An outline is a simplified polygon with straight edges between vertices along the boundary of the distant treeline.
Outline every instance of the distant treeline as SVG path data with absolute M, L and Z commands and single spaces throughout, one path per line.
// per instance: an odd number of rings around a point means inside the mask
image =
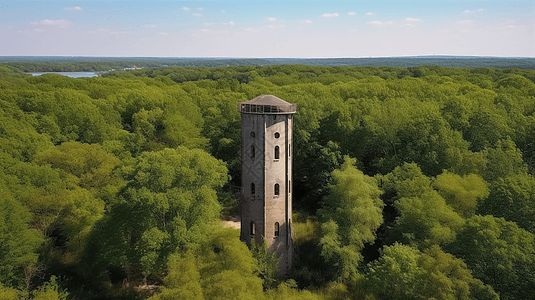
M 315 59 L 283 58 L 264 58 L 260 59 L 246 58 L 168 58 L 146 57 L 129 57 L 125 58 L 111 57 L 43 57 L 39 56 L 33 57 L 15 56 L 13 57 L 0 57 L 0 63 L 15 67 L 24 72 L 71 72 L 94 71 L 108 71 L 114 69 L 132 68 L 134 66 L 141 68 L 157 68 L 171 66 L 212 67 L 239 66 L 299 65 L 316 66 L 385 66 L 402 67 L 425 66 L 458 67 L 477 67 L 535 69 L 535 58 L 474 57 L 456 56 L 427 56 L 368 58 L 337 58 Z

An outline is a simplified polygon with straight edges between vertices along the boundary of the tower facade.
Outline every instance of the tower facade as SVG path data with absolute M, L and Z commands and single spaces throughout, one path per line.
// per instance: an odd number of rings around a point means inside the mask
M 259 244 L 267 241 L 270 252 L 275 252 L 280 259 L 279 266 L 280 274 L 286 274 L 291 266 L 293 249 L 292 232 L 292 151 L 293 115 L 296 111 L 296 106 L 272 95 L 263 95 L 248 101 L 239 103 L 238 108 L 241 114 L 242 169 L 241 238 L 250 246 L 252 240 Z

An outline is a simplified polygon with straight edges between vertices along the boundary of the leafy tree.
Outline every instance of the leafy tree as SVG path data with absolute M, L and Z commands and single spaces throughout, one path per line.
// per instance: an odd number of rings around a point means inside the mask
M 379 197 L 381 193 L 374 178 L 368 177 L 354 167 L 355 160 L 346 156 L 344 163 L 340 169 L 332 172 L 333 183 L 330 187 L 331 192 L 324 200 L 323 208 L 318 211 L 319 218 L 322 223 L 322 235 L 320 242 L 323 258 L 335 265 L 334 276 L 340 280 L 346 280 L 355 278 L 358 264 L 362 257 L 360 253 L 366 243 L 372 243 L 375 238 L 375 232 L 382 222 L 382 210 L 383 204 Z
M 434 246 L 422 252 L 408 246 L 396 243 L 383 249 L 381 257 L 370 265 L 366 278 L 366 284 L 370 292 L 385 299 L 499 299 L 498 295 L 488 286 L 483 285 L 481 281 L 473 278 L 470 271 L 462 260 L 456 258 L 450 254 L 444 253 L 438 246 Z
M 23 282 L 25 273 L 29 271 L 33 265 L 36 265 L 38 256 L 37 249 L 42 242 L 41 236 L 34 230 L 28 229 L 28 224 L 31 219 L 31 214 L 24 210 L 21 204 L 12 197 L 9 192 L 5 189 L 5 186 L 0 179 L 0 284 L 17 287 L 21 286 Z
M 138 157 L 134 165 L 126 167 L 123 171 L 128 183 L 111 205 L 110 212 L 101 222 L 93 237 L 92 247 L 96 253 L 88 252 L 88 260 L 97 262 L 100 267 L 112 265 L 125 269 L 127 273 L 138 269 L 146 276 L 162 272 L 169 256 L 178 251 L 193 250 L 198 248 L 209 238 L 210 223 L 219 216 L 219 207 L 215 190 L 226 182 L 227 178 L 225 164 L 199 149 L 189 150 L 183 146 L 176 149 L 167 149 L 157 152 L 146 152 Z
M 508 221 L 514 222 L 520 227 L 535 235 L 535 221 L 533 217 L 535 214 L 535 179 L 532 175 L 526 174 L 520 174 L 503 178 L 499 178 L 491 184 L 490 194 L 478 207 L 478 213 L 482 215 L 491 215 L 497 217 L 502 217 Z
M 279 271 L 278 266 L 280 259 L 276 255 L 276 253 L 269 252 L 267 241 L 261 244 L 257 244 L 253 239 L 252 241 L 251 250 L 253 258 L 256 260 L 257 268 L 255 272 L 257 276 L 263 280 L 263 289 L 267 290 L 275 288 L 280 282 L 278 275 Z
M 518 148 L 516 148 L 515 143 L 509 139 L 497 141 L 496 148 L 487 149 L 486 156 L 488 160 L 487 168 L 483 177 L 489 182 L 511 175 L 517 174 L 521 174 L 527 171 L 526 166 L 522 158 L 522 154 Z
M 200 300 L 204 299 L 202 287 L 200 281 L 200 275 L 196 265 L 196 257 L 190 252 L 188 252 L 181 257 L 172 256 L 168 266 L 169 272 L 164 281 L 165 287 L 160 294 L 158 294 L 150 298 L 152 300 L 182 299 L 187 300 Z
M 169 268 L 169 273 L 164 281 L 166 285 L 161 294 L 156 295 L 150 299 L 259 299 L 263 299 L 262 280 L 255 275 L 256 264 L 247 246 L 238 239 L 239 231 L 234 229 L 213 227 L 214 230 L 209 240 L 202 249 L 196 251 L 197 255 L 188 252 L 180 258 L 172 258 Z
M 500 295 L 500 299 L 528 299 L 535 293 L 535 260 L 534 235 L 518 227 L 515 223 L 506 221 L 502 218 L 496 218 L 492 216 L 480 216 L 476 215 L 466 221 L 466 223 L 453 242 L 446 247 L 449 252 L 463 260 L 472 272 L 474 277 L 493 287 Z
M 419 168 L 416 164 L 406 164 L 397 168 L 390 174 L 384 176 L 384 189 L 390 189 L 393 187 L 397 194 L 393 204 L 399 213 L 390 237 L 390 242 L 397 241 L 413 246 L 419 249 L 424 249 L 434 245 L 440 245 L 454 239 L 456 231 L 462 227 L 463 220 L 446 202 L 437 191 L 433 190 L 429 178 L 422 174 Z
M 65 142 L 49 151 L 40 153 L 36 156 L 35 160 L 39 165 L 48 164 L 54 168 L 59 169 L 70 175 L 74 175 L 76 177 L 71 179 L 73 183 L 83 188 L 91 190 L 96 194 L 105 187 L 111 184 L 118 184 L 119 182 L 113 172 L 120 162 L 113 154 L 109 153 L 96 143 L 92 145 L 75 142 Z
M 298 300 L 318 300 L 323 298 L 318 295 L 306 290 L 298 290 L 296 287 L 295 281 L 289 280 L 282 283 L 275 289 L 270 290 L 266 292 L 266 300 L 286 299 L 293 300 L 293 299 Z
M 56 277 L 52 276 L 49 282 L 45 283 L 32 292 L 34 300 L 66 300 L 69 294 L 66 292 L 61 290 L 56 281 Z
M 453 208 L 460 216 L 467 218 L 474 214 L 479 201 L 486 198 L 489 193 L 486 182 L 479 176 L 475 174 L 472 174 L 461 176 L 445 171 L 445 172 L 437 176 L 435 181 L 433 183 L 433 187 L 438 190 L 438 193 L 445 199 L 447 204 Z

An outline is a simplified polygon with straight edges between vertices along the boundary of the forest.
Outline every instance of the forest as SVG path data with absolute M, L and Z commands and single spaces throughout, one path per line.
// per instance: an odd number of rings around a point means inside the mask
M 0 299 L 54 300 L 59 299 L 367 299 L 531 299 L 535 291 L 535 69 L 417 66 L 411 67 L 271 65 L 267 66 L 169 67 L 110 73 L 94 78 L 70 78 L 53 74 L 31 77 L 15 66 L 2 64 L 0 68 Z M 240 185 L 240 116 L 236 104 L 267 93 L 297 104 L 293 136 L 294 262 L 287 278 L 277 277 L 277 260 L 262 244 L 248 248 L 239 238 L 239 230 L 224 227 L 221 220 L 240 211 L 235 187 Z
M 216 67 L 239 66 L 264 66 L 287 65 L 330 66 L 379 66 L 412 67 L 424 65 L 429 65 L 447 67 L 468 67 L 479 68 L 483 67 L 535 69 L 535 58 L 527 57 L 491 57 L 469 56 L 434 56 L 381 57 L 357 58 L 202 58 L 144 57 L 88 57 L 54 56 L 0 56 L 0 65 L 13 67 L 24 72 L 76 72 L 93 71 L 106 72 L 112 70 L 121 70 L 135 66 L 139 68 L 159 68 L 172 66 L 177 67 Z

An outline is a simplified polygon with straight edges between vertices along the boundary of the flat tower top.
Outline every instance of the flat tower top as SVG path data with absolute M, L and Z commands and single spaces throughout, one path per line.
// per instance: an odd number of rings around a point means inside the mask
M 242 113 L 269 114 L 292 114 L 296 112 L 296 104 L 289 103 L 275 96 L 271 95 L 261 95 L 251 100 L 244 102 L 240 102 L 238 105 L 238 110 Z

